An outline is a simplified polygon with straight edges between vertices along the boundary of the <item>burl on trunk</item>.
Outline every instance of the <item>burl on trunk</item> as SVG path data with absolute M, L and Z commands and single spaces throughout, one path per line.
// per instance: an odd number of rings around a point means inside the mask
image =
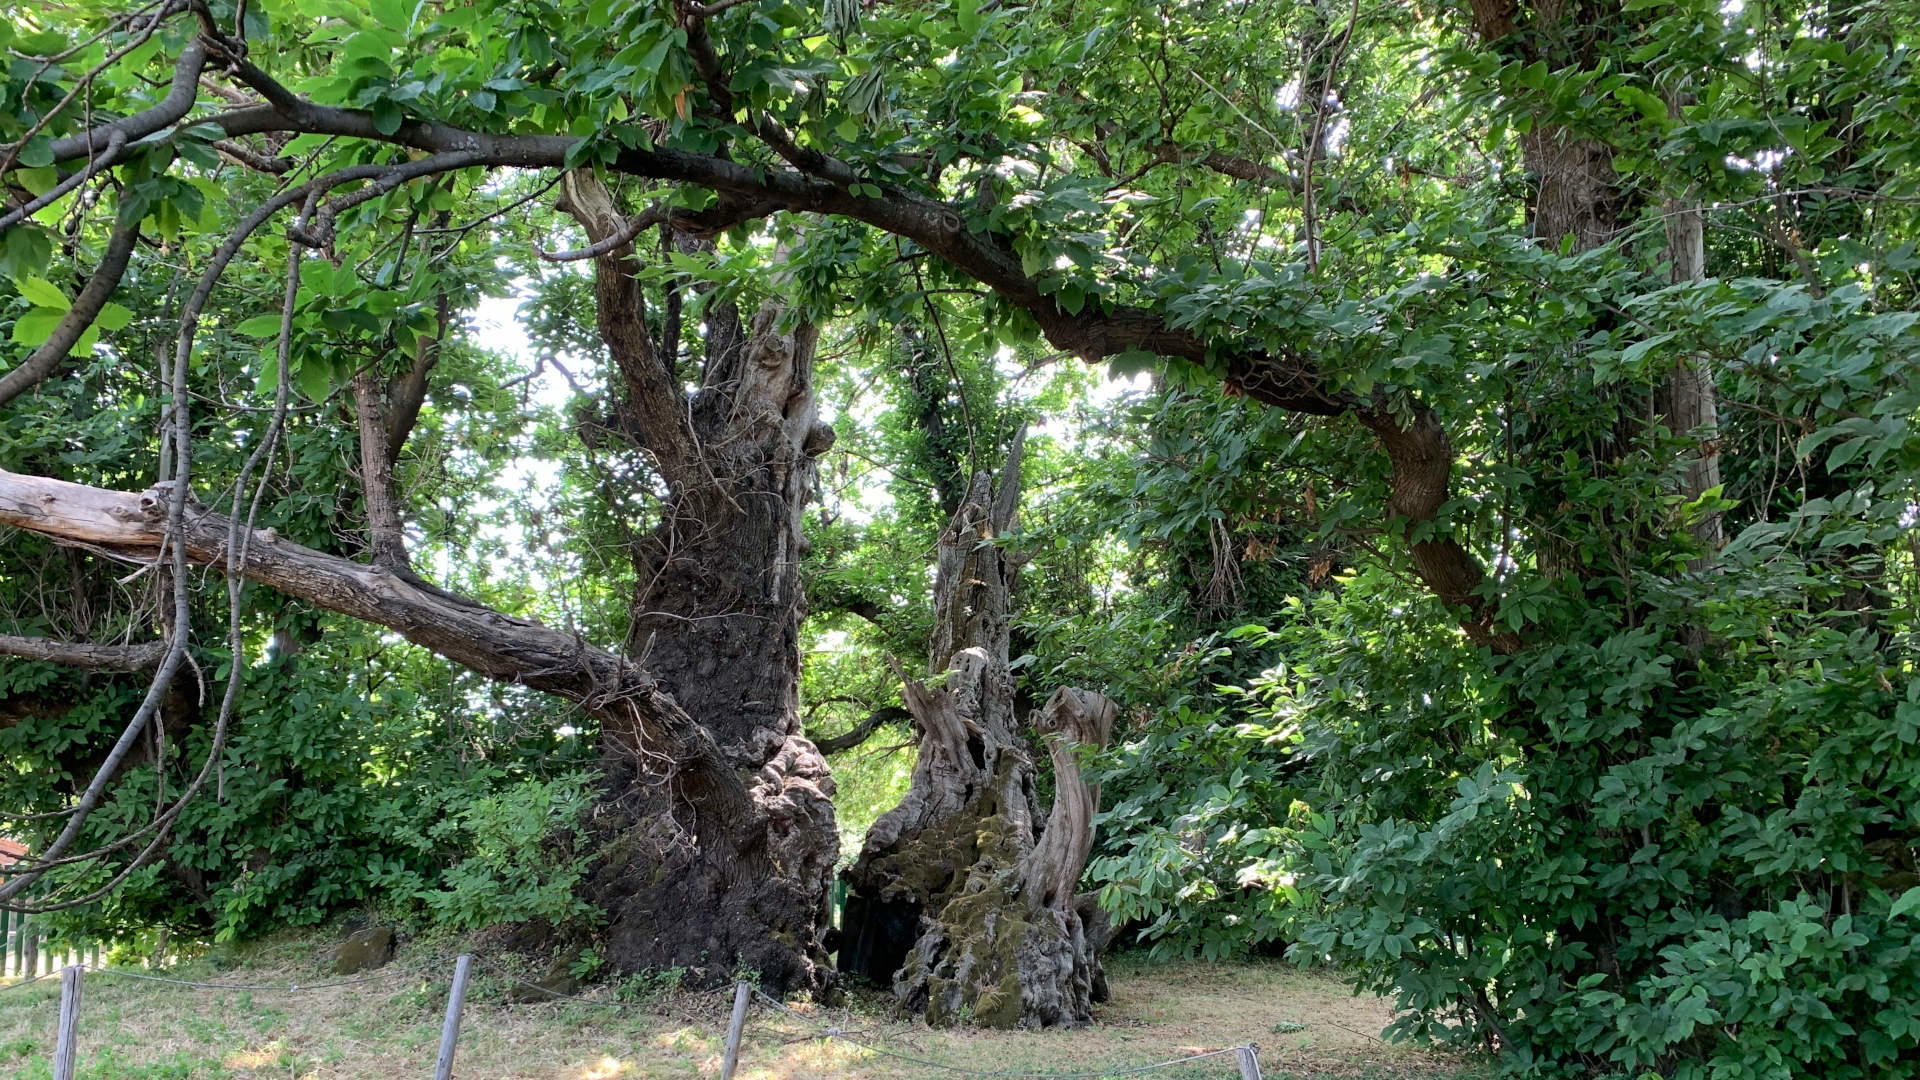
M 1108 935 L 1104 916 L 1073 893 L 1091 847 L 1099 789 L 1082 781 L 1076 750 L 1104 746 L 1117 708 L 1100 693 L 1059 689 L 1032 720 L 1050 749 L 1058 793 L 1044 822 L 1035 795 L 1035 765 L 1014 713 L 1014 686 L 1008 660 L 1008 602 L 1019 567 L 995 541 L 1013 525 L 1019 496 L 1021 444 L 1017 439 L 997 487 L 987 472 L 976 474 L 968 496 L 939 539 L 935 587 L 936 625 L 931 655 L 932 685 L 902 674 L 904 700 L 920 732 L 919 754 L 907 796 L 872 826 L 858 861 L 842 875 L 848 883 L 839 968 L 892 986 L 903 1003 L 935 1024 L 972 1022 L 993 1027 L 1071 1025 L 1089 1020 L 1091 1005 L 1105 991 L 1098 958 Z

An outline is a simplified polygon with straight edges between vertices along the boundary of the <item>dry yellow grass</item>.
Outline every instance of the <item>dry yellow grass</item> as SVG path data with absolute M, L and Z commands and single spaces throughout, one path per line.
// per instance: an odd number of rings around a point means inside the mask
M 1380 1043 L 1375 1035 L 1390 1017 L 1385 1002 L 1351 996 L 1334 980 L 1277 964 L 1152 964 L 1128 958 L 1114 966 L 1114 998 L 1084 1030 L 1045 1032 L 934 1031 L 889 1017 L 878 998 L 859 999 L 848 1007 L 794 1006 L 805 1019 L 757 1006 L 751 1017 L 738 1075 L 745 1080 L 877 1080 L 884 1077 L 937 1077 L 941 1071 L 873 1053 L 844 1038 L 820 1039 L 811 1023 L 838 1027 L 855 1041 L 984 1072 L 1117 1070 L 1254 1040 L 1268 1076 L 1361 1076 L 1413 1080 L 1459 1075 L 1464 1062 Z M 431 1075 L 450 965 L 442 950 L 404 950 L 381 981 L 290 992 L 194 989 L 88 973 L 83 1000 L 80 1055 L 84 1080 L 169 1080 L 192 1077 L 350 1080 Z M 509 1006 L 503 981 L 483 967 L 469 993 L 454 1075 L 489 1080 L 601 1080 L 718 1076 L 730 994 L 671 994 L 625 1008 L 576 1002 Z M 58 996 L 57 979 L 0 991 L 0 1074 L 31 1080 L 47 1076 Z M 191 968 L 193 978 L 230 983 L 318 982 L 322 943 L 292 941 L 250 951 L 243 966 L 218 974 L 206 963 Z M 1237 1076 L 1232 1057 L 1219 1057 L 1151 1074 L 1164 1079 Z M 603 1002 L 614 998 L 604 986 L 592 994 Z

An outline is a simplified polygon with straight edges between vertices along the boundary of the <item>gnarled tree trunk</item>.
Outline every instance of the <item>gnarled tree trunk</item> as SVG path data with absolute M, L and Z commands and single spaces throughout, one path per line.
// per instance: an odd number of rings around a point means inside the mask
M 636 544 L 630 653 L 710 735 L 729 769 L 747 780 L 747 800 L 723 814 L 701 810 L 656 777 L 679 766 L 630 726 L 602 726 L 606 789 L 593 819 L 603 844 L 586 896 L 608 915 L 604 953 L 617 970 L 683 968 L 708 981 L 749 969 L 778 989 L 821 988 L 829 976 L 822 943 L 838 846 L 827 763 L 803 734 L 798 710 L 801 517 L 814 483 L 816 457 L 833 443 L 832 428 L 818 421 L 810 384 L 817 329 L 804 322 L 783 330 L 780 307 L 769 303 L 745 327 L 733 304 L 708 305 L 699 390 L 689 393 L 680 371 L 680 297 L 668 296 L 656 337 L 633 269 L 631 240 L 596 257 L 597 320 L 622 386 L 608 429 L 652 456 L 669 492 L 660 523 Z M 597 245 L 633 234 L 607 190 L 586 171 L 568 175 L 563 203 Z M 702 242 L 683 236 L 673 241 L 696 251 Z
M 839 967 L 891 985 L 904 1004 L 936 1024 L 970 1021 L 996 1027 L 1069 1025 L 1090 1019 L 1105 926 L 1090 927 L 1073 892 L 1090 850 L 1099 789 L 1082 782 L 1073 749 L 1080 744 L 1104 746 L 1116 709 L 1103 695 L 1069 688 L 1056 692 L 1033 722 L 1051 742 L 1058 794 L 1045 822 L 1038 814 L 1034 764 L 1014 714 L 1014 681 L 1008 666 L 1008 609 L 1017 567 L 994 541 L 1012 526 L 1018 499 L 1021 449 L 1017 440 L 996 492 L 983 471 L 940 538 L 935 586 L 936 624 L 929 668 L 945 680 L 934 687 L 902 674 L 903 698 L 922 735 L 908 795 L 870 829 L 859 860 L 843 874 L 849 886 Z

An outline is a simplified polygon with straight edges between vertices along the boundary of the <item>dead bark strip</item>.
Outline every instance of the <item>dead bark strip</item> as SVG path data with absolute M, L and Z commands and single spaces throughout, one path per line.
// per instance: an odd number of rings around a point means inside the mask
M 1008 611 L 1017 565 L 995 541 L 1013 526 L 1020 482 L 1018 441 L 997 487 L 981 472 L 939 541 L 935 588 L 936 622 L 930 667 L 945 678 L 932 685 L 902 674 L 904 701 L 922 735 L 908 795 L 871 828 L 858 861 L 843 874 L 850 887 L 842 934 L 840 968 L 892 986 L 899 1000 L 934 1024 L 973 1023 L 995 1027 L 1071 1025 L 1088 1021 L 1100 978 L 1098 952 L 1106 937 L 1104 925 L 1090 929 L 1073 890 L 1090 851 L 1099 790 L 1082 782 L 1075 752 L 1079 745 L 1103 746 L 1117 709 L 1096 692 L 1058 690 L 1034 722 L 1050 743 L 1059 791 L 1047 819 L 1040 818 L 1028 739 L 1015 720 L 1013 677 L 1008 667 Z
M 92 670 L 111 671 L 147 671 L 157 666 L 165 654 L 165 645 L 158 641 L 121 645 L 105 645 L 87 642 L 67 642 L 46 638 L 0 635 L 0 654 Z

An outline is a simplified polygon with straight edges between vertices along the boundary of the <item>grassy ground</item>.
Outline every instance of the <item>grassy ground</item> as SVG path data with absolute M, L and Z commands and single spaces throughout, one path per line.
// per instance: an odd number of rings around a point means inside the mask
M 745 1080 L 959 1076 L 860 1048 L 847 1038 L 894 1052 L 982 1071 L 1080 1071 L 1117 1070 L 1254 1041 L 1267 1077 L 1369 1077 L 1378 1080 L 1435 1080 L 1476 1076 L 1473 1063 L 1382 1044 L 1375 1036 L 1390 1015 L 1384 1002 L 1350 997 L 1336 981 L 1278 964 L 1154 964 L 1123 957 L 1112 966 L 1114 1001 L 1098 1010 L 1094 1026 L 1070 1032 L 938 1032 L 893 1018 L 877 996 L 834 1009 L 796 1004 L 797 1017 L 758 1005 L 751 1013 L 738 1076 Z M 79 1076 L 85 1080 L 168 1080 L 191 1077 L 336 1080 L 430 1075 L 438 1043 L 452 948 L 405 948 L 380 981 L 291 992 L 190 988 L 87 973 L 80 1024 Z M 483 965 L 470 985 L 454 1075 L 491 1080 L 610 1080 L 614 1078 L 718 1076 L 731 995 L 660 992 L 657 980 L 629 982 L 625 1009 L 605 1005 L 619 998 L 608 986 L 590 992 L 598 1003 L 506 1004 L 506 981 Z M 28 986 L 0 985 L 0 1075 L 35 1080 L 49 1076 L 58 1000 L 57 978 Z M 323 981 L 325 943 L 297 939 L 248 949 L 232 963 L 199 962 L 169 975 L 215 982 L 269 984 Z M 1166 1080 L 1238 1076 L 1230 1054 L 1151 1073 Z M 813 1024 L 838 1027 L 846 1037 L 820 1039 Z

